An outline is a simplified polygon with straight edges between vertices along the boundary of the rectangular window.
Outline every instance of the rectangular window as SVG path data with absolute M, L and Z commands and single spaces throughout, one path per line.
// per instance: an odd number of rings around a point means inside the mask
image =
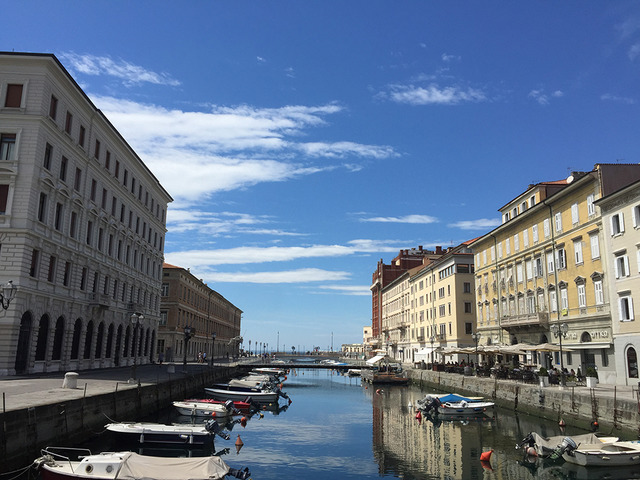
M 577 240 L 573 242 L 574 244 L 574 248 L 576 265 L 579 265 L 583 263 L 583 259 L 582 242 L 581 240 Z
M 5 100 L 5 107 L 10 108 L 20 108 L 22 99 L 23 85 L 21 84 L 7 84 L 7 90 Z
M 529 234 L 528 230 L 524 230 L 523 233 L 523 244 L 524 248 L 528 248 L 529 246 Z
M 9 185 L 4 184 L 0 184 L 0 215 L 5 215 L 7 211 L 8 194 L 9 190 Z
M 611 221 L 610 219 L 611 227 L 611 235 L 613 236 L 618 235 L 624 232 L 624 221 L 622 212 L 611 216 Z
M 550 236 L 550 221 L 547 217 L 547 219 L 545 219 L 543 223 L 543 227 L 544 237 L 547 238 Z
M 91 184 L 90 197 L 91 201 L 94 201 L 95 203 L 96 197 L 97 183 L 95 179 L 92 179 Z
M 14 160 L 14 152 L 16 140 L 16 134 L 4 134 L 0 134 L 0 160 Z
M 62 227 L 63 219 L 63 205 L 60 203 L 56 203 L 54 222 L 54 227 L 56 230 L 61 231 Z
M 550 302 L 550 306 L 551 312 L 557 312 L 557 295 L 555 290 L 551 290 L 549 293 Z
M 50 118 L 54 119 L 55 121 L 57 114 L 57 110 L 58 100 L 53 94 L 51 97 L 50 103 L 49 114 Z
M 53 256 L 50 256 L 48 273 L 47 276 L 47 280 L 50 282 L 55 282 L 56 261 L 56 257 L 52 255 Z
M 45 152 L 43 162 L 43 166 L 45 169 L 50 170 L 51 166 L 52 157 L 53 151 L 53 147 L 48 142 L 45 147 Z
M 534 244 L 537 244 L 539 240 L 538 231 L 538 225 L 536 224 L 532 226 L 532 240 Z
M 95 159 L 99 159 L 100 155 L 100 150 L 101 144 L 99 140 L 97 139 L 95 140 L 94 153 L 94 157 Z
M 87 245 L 91 245 L 92 241 L 93 226 L 93 222 L 92 221 L 88 221 L 87 224 L 86 243 Z
M 561 212 L 557 212 L 559 213 L 556 213 L 554 218 L 555 222 L 555 231 L 559 233 L 560 232 L 562 232 L 562 217 Z
M 87 277 L 88 272 L 86 267 L 83 267 L 81 273 L 80 290 L 84 291 L 86 289 L 86 285 Z
M 40 195 L 39 201 L 38 212 L 37 217 L 40 222 L 46 223 L 47 209 L 47 196 L 46 194 L 41 192 Z
M 630 321 L 634 320 L 633 304 L 631 295 L 626 295 L 626 294 L 619 297 L 619 303 L 618 301 L 619 309 L 619 321 Z
M 76 211 L 71 213 L 70 221 L 69 236 L 72 238 L 76 238 L 77 234 L 77 215 Z
M 533 276 L 532 261 L 530 260 L 526 260 L 525 264 L 526 276 L 527 280 L 532 280 Z
M 117 159 L 115 163 L 115 168 L 114 175 L 117 180 L 119 177 L 120 167 L 120 163 Z
M 77 167 L 75 172 L 74 183 L 74 188 L 76 191 L 80 191 L 81 185 L 82 171 L 81 169 Z
M 598 233 L 590 235 L 591 259 L 596 259 L 600 258 L 599 240 Z
M 467 313 L 472 313 L 472 307 L 470 302 L 465 302 L 464 305 L 464 312 Z
M 585 308 L 586 306 L 586 296 L 585 285 L 583 284 L 579 284 L 578 286 L 577 284 L 578 298 L 578 304 L 580 308 Z
M 86 131 L 84 126 L 80 126 L 79 136 L 78 143 L 81 147 L 84 147 L 85 139 L 85 135 Z
M 72 129 L 73 117 L 73 116 L 68 110 L 66 114 L 65 125 L 65 131 L 67 134 L 71 134 Z
M 615 257 L 615 272 L 616 278 L 626 277 L 630 275 L 629 264 L 627 255 L 619 255 Z
M 594 287 L 595 301 L 596 305 L 603 305 L 604 303 L 603 286 L 602 280 L 597 280 L 595 281 L 594 282 Z
M 564 311 L 568 312 L 569 305 L 568 304 L 568 292 L 566 288 L 562 288 L 560 289 L 561 299 L 561 307 Z
M 464 282 L 463 285 L 463 292 L 466 293 L 471 293 L 471 283 L 469 282 Z
M 595 207 L 594 203 L 595 199 L 595 194 L 591 194 L 587 196 L 587 206 L 588 216 L 592 216 L 595 215 Z
M 31 277 L 36 277 L 38 272 L 39 260 L 40 253 L 39 250 L 35 249 L 32 252 L 32 256 L 30 268 L 30 273 L 29 273 Z
M 579 223 L 579 211 L 578 204 L 574 203 L 571 207 L 572 224 L 575 225 Z
M 65 286 L 69 286 L 70 282 L 71 267 L 71 263 L 69 262 L 65 262 L 65 266 L 63 280 L 63 285 Z
M 556 252 L 557 262 L 557 266 L 558 270 L 565 269 L 567 265 L 566 262 L 566 252 L 564 248 L 559 248 Z
M 542 258 L 539 256 L 534 259 L 534 272 L 535 276 L 539 278 L 543 276 L 544 275 Z
M 111 215 L 115 217 L 117 212 L 117 199 L 114 195 L 112 198 Z
M 111 153 L 108 149 L 106 152 L 105 161 L 105 168 L 106 170 L 110 170 L 110 165 Z
M 60 166 L 59 175 L 60 180 L 65 181 L 66 181 L 67 168 L 68 164 L 68 159 L 64 156 L 61 157 L 61 162 Z
M 101 208 L 104 210 L 106 210 L 107 198 L 107 189 L 103 188 L 102 193 L 101 204 Z

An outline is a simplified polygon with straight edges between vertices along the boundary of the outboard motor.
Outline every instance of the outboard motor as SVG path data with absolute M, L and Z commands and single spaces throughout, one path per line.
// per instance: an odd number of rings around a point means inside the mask
M 217 435 L 226 440 L 230 440 L 230 435 L 223 431 L 220 426 L 215 420 L 211 419 L 206 421 L 204 425 L 206 430 L 213 435 Z
M 249 470 L 248 467 L 245 468 L 241 470 L 232 468 L 229 468 L 229 473 L 227 474 L 235 477 L 241 480 L 245 480 L 250 479 L 250 475 L 251 475 Z
M 423 401 L 421 406 L 424 413 L 429 414 L 432 410 L 437 413 L 437 409 L 441 404 L 440 399 L 436 396 L 427 395 Z
M 241 413 L 234 405 L 233 401 L 232 400 L 229 400 L 225 401 L 224 406 L 227 411 L 236 415 L 241 415 Z
M 569 437 L 565 437 L 559 446 L 558 445 L 549 458 L 553 460 L 558 459 L 565 453 L 570 454 L 573 450 L 577 449 L 577 445 L 573 439 Z

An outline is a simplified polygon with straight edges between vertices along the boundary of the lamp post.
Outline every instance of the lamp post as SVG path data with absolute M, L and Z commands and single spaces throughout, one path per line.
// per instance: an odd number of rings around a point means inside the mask
M 183 328 L 184 336 L 184 348 L 183 365 L 183 369 L 184 373 L 187 373 L 187 358 L 188 342 L 195 334 L 195 329 L 187 325 Z
M 2 288 L 2 292 L 0 294 L 0 302 L 4 310 L 7 310 L 11 301 L 14 299 L 17 287 L 13 285 L 13 281 L 9 280 Z
M 144 319 L 143 314 L 134 312 L 130 317 L 130 321 L 133 327 L 133 347 L 132 351 L 133 355 L 133 362 L 131 370 L 131 377 L 128 383 L 135 383 L 137 380 L 136 372 L 137 368 L 137 355 L 138 351 L 137 344 L 137 334 L 138 328 L 142 323 Z
M 482 335 L 480 332 L 476 332 L 471 334 L 471 336 L 475 343 L 476 366 L 476 375 L 477 375 L 479 363 L 478 352 L 478 343 Z
M 559 324 L 553 324 L 550 328 L 554 336 L 559 339 L 560 357 L 560 363 L 561 369 L 560 373 L 561 385 L 565 387 L 566 383 L 564 372 L 563 352 L 562 347 L 562 339 L 567 337 L 568 329 L 568 324 L 564 322 Z
M 434 368 L 434 346 L 435 338 L 433 335 L 430 337 L 431 349 L 431 370 L 435 369 Z
M 212 339 L 212 343 L 211 362 L 211 366 L 215 365 L 214 364 L 215 348 L 215 340 L 217 335 L 214 331 L 211 335 Z

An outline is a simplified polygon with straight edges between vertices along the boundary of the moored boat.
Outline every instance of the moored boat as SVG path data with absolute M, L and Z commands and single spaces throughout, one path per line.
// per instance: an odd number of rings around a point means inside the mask
M 228 403 L 217 403 L 201 402 L 192 400 L 186 401 L 174 401 L 173 405 L 180 415 L 184 415 L 200 417 L 211 417 L 215 418 L 226 417 L 235 414 L 240 414 L 243 413 L 233 407 L 233 402 L 231 402 L 231 409 L 227 408 Z
M 179 425 L 168 425 L 156 423 L 134 422 L 128 422 L 112 423 L 105 425 L 105 429 L 119 436 L 125 440 L 131 441 L 139 444 L 150 443 L 172 444 L 185 445 L 202 445 L 212 441 L 213 435 L 218 435 L 228 440 L 230 436 L 223 432 L 218 423 L 213 420 L 209 420 L 203 424 L 197 425 L 177 424 Z
M 89 450 L 51 447 L 47 447 L 41 451 L 41 456 L 33 462 L 40 474 L 41 480 L 84 480 L 88 479 L 111 480 L 133 480 L 137 479 L 154 480 L 174 480 L 179 479 L 202 480 L 220 480 L 228 476 L 233 476 L 242 480 L 250 478 L 250 473 L 248 469 L 239 470 L 231 468 L 218 456 L 182 458 L 147 456 L 131 452 L 108 452 L 93 454 Z
M 605 443 L 600 442 L 593 444 L 578 444 L 575 442 L 569 444 L 562 454 L 562 458 L 567 462 L 578 465 L 588 467 L 600 467 L 605 466 L 614 467 L 618 467 L 640 465 L 640 442 L 636 441 L 615 441 L 617 442 Z
M 523 449 L 525 455 L 546 458 L 552 457 L 555 458 L 560 458 L 565 450 L 572 445 L 603 445 L 617 442 L 619 437 L 600 437 L 592 433 L 581 434 L 569 436 L 563 435 L 557 436 L 545 437 L 535 432 L 531 432 L 526 436 L 516 445 L 516 449 Z
M 234 388 L 227 385 L 216 385 L 213 387 L 209 387 L 204 389 L 207 395 L 215 399 L 224 401 L 229 400 L 235 401 L 244 399 L 249 395 L 255 402 L 262 403 L 270 403 L 277 402 L 279 396 L 277 392 L 269 391 L 265 391 L 255 388 Z
M 437 408 L 438 414 L 450 416 L 450 415 L 461 416 L 471 416 L 483 414 L 488 416 L 492 416 L 494 411 L 495 403 L 491 402 L 481 401 L 469 402 L 465 400 L 454 402 L 445 402 L 440 404 Z

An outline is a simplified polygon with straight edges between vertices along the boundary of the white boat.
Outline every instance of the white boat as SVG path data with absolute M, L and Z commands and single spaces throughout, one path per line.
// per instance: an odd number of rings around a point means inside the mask
M 254 388 L 235 388 L 223 385 L 219 385 L 209 388 L 205 388 L 205 393 L 212 398 L 220 400 L 230 400 L 235 401 L 239 400 L 243 401 L 249 397 L 254 401 L 260 403 L 273 403 L 278 401 L 279 394 L 277 392 L 269 391 L 264 391 Z
M 350 376 L 361 376 L 362 369 L 348 369 L 347 371 L 347 375 Z
M 438 407 L 445 403 L 458 403 L 464 401 L 470 404 L 474 404 L 485 401 L 482 397 L 466 397 L 453 393 L 446 394 L 432 393 L 427 395 L 422 399 L 418 400 L 416 403 L 416 408 L 424 414 L 439 413 Z M 478 412 L 473 413 L 477 414 Z
M 573 435 L 569 437 L 565 435 L 545 437 L 535 432 L 531 432 L 526 436 L 516 445 L 516 449 L 520 448 L 524 450 L 525 455 L 546 458 L 559 458 L 567 448 L 573 445 L 603 445 L 617 442 L 620 437 L 600 437 L 592 433 Z
M 222 431 L 219 425 L 214 420 L 210 420 L 202 424 L 198 425 L 179 424 L 177 425 L 167 425 L 158 423 L 130 422 L 112 423 L 105 425 L 105 429 L 127 440 L 140 444 L 158 443 L 165 444 L 194 445 L 202 445 L 212 441 L 212 436 L 216 434 L 228 440 L 230 436 Z
M 640 465 L 640 442 L 636 441 L 617 441 L 610 443 L 580 444 L 574 443 L 563 451 L 562 458 L 567 462 L 581 466 L 592 467 L 601 467 L 605 466 L 614 467 L 619 467 Z
M 274 375 L 278 377 L 282 377 L 286 376 L 287 372 L 287 370 L 278 368 L 274 368 L 264 367 L 262 368 L 254 368 L 253 371 L 257 373 L 262 374 Z
M 493 416 L 495 404 L 494 402 L 479 401 L 471 402 L 464 400 L 454 402 L 445 402 L 440 404 L 437 410 L 440 415 L 452 415 L 463 416 L 467 415 L 472 416 L 482 414 Z
M 202 417 L 223 418 L 235 414 L 241 414 L 241 412 L 231 406 L 233 410 L 227 408 L 226 403 L 220 403 L 200 402 L 191 400 L 193 401 L 174 401 L 173 405 L 180 415 Z
M 243 480 L 251 477 L 248 469 L 239 470 L 231 468 L 218 456 L 179 458 L 147 456 L 127 451 L 123 452 L 108 452 L 92 454 L 89 450 L 49 447 L 41 451 L 41 456 L 34 463 L 40 474 L 41 480 L 84 480 L 88 479 L 109 480 L 134 480 L 138 479 L 153 480 L 172 480 L 179 479 L 202 480 L 221 480 L 230 475 Z

